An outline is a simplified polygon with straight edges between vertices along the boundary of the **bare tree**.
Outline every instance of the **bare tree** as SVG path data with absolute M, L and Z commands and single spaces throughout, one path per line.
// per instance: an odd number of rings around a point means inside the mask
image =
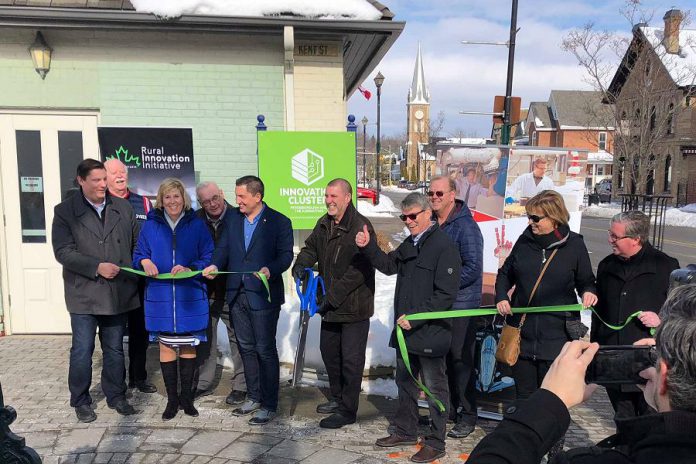
M 602 94 L 605 105 L 595 105 L 587 107 L 588 126 L 614 132 L 615 180 L 615 190 L 623 189 L 632 193 L 651 194 L 657 166 L 664 165 L 670 143 L 674 144 L 678 121 L 682 112 L 689 109 L 690 97 L 694 95 L 696 70 L 690 67 L 684 57 L 678 41 L 680 30 L 689 23 L 689 13 L 684 14 L 675 22 L 677 42 L 676 49 L 663 29 L 647 27 L 655 13 L 644 9 L 639 0 L 627 0 L 620 12 L 632 27 L 632 35 L 623 35 L 597 29 L 593 23 L 572 31 L 562 41 L 562 48 L 575 56 L 585 73 L 585 81 Z

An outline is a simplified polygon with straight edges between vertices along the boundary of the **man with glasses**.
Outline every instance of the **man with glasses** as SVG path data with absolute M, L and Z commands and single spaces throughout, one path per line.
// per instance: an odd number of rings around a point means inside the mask
M 629 211 L 615 215 L 611 220 L 607 238 L 613 252 L 599 263 L 597 274 L 597 292 L 598 302 L 595 307 L 598 314 L 607 324 L 617 325 L 622 323 L 632 314 L 641 310 L 641 315 L 622 330 L 616 331 L 609 328 L 593 314 L 591 340 L 603 345 L 629 345 L 640 339 L 650 337 L 650 330 L 660 325 L 659 311 L 667 296 L 670 272 L 680 267 L 678 261 L 653 247 L 648 241 L 650 226 L 650 218 L 640 211 Z M 607 392 L 617 417 L 624 418 L 642 415 L 648 412 L 648 406 L 637 387 L 623 385 L 619 387 L 607 387 Z
M 208 341 L 200 344 L 197 349 L 197 357 L 199 361 L 198 378 L 195 396 L 199 397 L 212 394 L 217 365 L 217 329 L 219 320 L 222 319 L 227 331 L 230 349 L 230 354 L 234 369 L 232 380 L 232 389 L 226 399 L 226 403 L 230 405 L 237 405 L 244 402 L 247 390 L 243 364 L 240 354 L 235 333 L 229 318 L 229 313 L 226 303 L 226 275 L 219 275 L 207 284 L 209 302 L 210 318 L 208 326 Z M 203 182 L 198 185 L 196 190 L 198 202 L 202 207 L 196 213 L 206 224 L 216 244 L 222 235 L 225 227 L 224 218 L 226 213 L 231 207 L 225 199 L 223 191 L 213 182 Z
M 440 227 L 456 244 L 461 261 L 461 270 L 459 278 L 459 287 L 453 309 L 464 309 L 479 308 L 481 303 L 483 266 L 483 240 L 481 232 L 466 204 L 455 198 L 456 194 L 455 182 L 448 176 L 438 176 L 431 180 L 430 189 L 427 193 L 435 219 Z M 455 418 L 455 425 L 447 435 L 452 438 L 464 438 L 473 432 L 477 419 L 476 392 L 474 367 L 476 334 L 475 326 L 469 317 L 452 319 L 452 342 L 447 358 L 447 369 L 452 409 L 449 414 Z
M 429 399 L 429 411 L 432 424 L 429 432 L 425 434 L 424 445 L 410 460 L 419 463 L 430 462 L 445 456 L 445 438 L 449 404 L 449 390 L 445 372 L 446 364 L 445 359 L 451 345 L 451 321 L 447 319 L 409 321 L 404 318 L 409 314 L 449 310 L 455 302 L 460 285 L 461 261 L 458 248 L 447 234 L 432 219 L 432 208 L 426 196 L 420 193 L 411 193 L 405 197 L 401 204 L 402 213 L 400 217 L 410 232 L 410 236 L 394 251 L 386 255 L 370 236 L 367 226 L 355 236 L 355 242 L 377 270 L 388 275 L 397 274 L 394 302 L 394 324 L 402 327 L 414 378 L 420 376 L 432 395 L 444 403 L 445 411 L 440 411 L 434 401 Z M 394 421 L 396 432 L 377 440 L 376 445 L 382 447 L 415 445 L 418 440 L 418 405 L 419 389 L 408 370 L 401 354 L 397 353 L 396 381 L 398 389 L 398 406 Z M 390 341 L 390 347 L 397 348 L 394 331 Z

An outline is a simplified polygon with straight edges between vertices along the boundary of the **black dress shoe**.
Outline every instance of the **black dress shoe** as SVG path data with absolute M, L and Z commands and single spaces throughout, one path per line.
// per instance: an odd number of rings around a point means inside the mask
M 213 394 L 213 391 L 209 389 L 196 389 L 194 396 L 194 399 L 197 399 L 201 397 L 208 396 Z
M 417 438 L 415 437 L 411 438 L 397 434 L 392 434 L 387 437 L 381 438 L 376 440 L 375 445 L 381 447 L 391 447 L 400 446 L 413 445 L 417 444 Z
M 148 383 L 145 379 L 141 381 L 129 382 L 129 388 L 137 388 L 140 392 L 145 393 L 153 393 L 157 392 L 157 388 L 152 384 Z
M 470 424 L 462 423 L 457 423 L 447 434 L 448 437 L 453 438 L 465 438 L 475 431 L 475 426 Z
M 420 463 L 429 463 L 445 456 L 446 452 L 443 450 L 438 450 L 429 446 L 425 445 L 416 453 L 409 459 L 413 462 Z
M 338 429 L 346 425 L 355 423 L 357 419 L 353 418 L 347 417 L 339 413 L 335 413 L 323 419 L 319 423 L 320 428 L 334 429 Z
M 97 419 L 97 415 L 93 410 L 90 404 L 85 404 L 75 408 L 76 415 L 79 422 L 87 423 L 92 422 Z
M 235 405 L 242 404 L 246 400 L 247 392 L 238 390 L 232 390 L 226 398 L 225 402 L 230 405 Z
M 138 413 L 133 406 L 128 403 L 125 399 L 117 401 L 114 405 L 109 405 L 110 408 L 116 410 L 120 414 L 125 416 L 137 414 Z
M 337 412 L 339 408 L 339 406 L 338 402 L 332 400 L 325 403 L 319 404 L 316 409 L 316 412 L 322 414 L 332 414 Z

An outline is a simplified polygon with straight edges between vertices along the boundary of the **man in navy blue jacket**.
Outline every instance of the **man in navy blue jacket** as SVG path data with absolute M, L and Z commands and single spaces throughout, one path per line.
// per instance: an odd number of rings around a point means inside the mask
M 261 280 L 253 274 L 229 274 L 227 281 L 227 298 L 245 372 L 248 394 L 246 402 L 232 411 L 236 416 L 255 414 L 248 422 L 252 425 L 264 424 L 275 418 L 278 402 L 279 378 L 279 360 L 276 345 L 276 331 L 280 308 L 284 301 L 284 288 L 282 273 L 288 269 L 293 259 L 293 237 L 291 221 L 285 216 L 263 203 L 264 183 L 257 176 L 245 176 L 237 179 L 235 191 L 238 206 L 225 215 L 225 229 L 216 246 L 212 264 L 202 274 L 209 278 L 215 278 L 211 273 L 219 270 L 228 271 L 251 271 L 264 274 L 268 280 L 270 288 L 270 301 Z
M 457 246 L 462 263 L 459 286 L 453 309 L 464 309 L 479 308 L 481 303 L 483 264 L 483 237 L 466 204 L 456 199 L 456 185 L 454 180 L 446 176 L 432 178 L 428 196 L 434 215 L 441 229 L 447 233 Z M 452 342 L 447 358 L 447 368 L 452 406 L 450 414 L 455 415 L 455 426 L 447 433 L 450 438 L 464 438 L 474 431 L 477 418 L 475 375 L 474 369 L 476 336 L 475 325 L 470 317 L 452 319 Z

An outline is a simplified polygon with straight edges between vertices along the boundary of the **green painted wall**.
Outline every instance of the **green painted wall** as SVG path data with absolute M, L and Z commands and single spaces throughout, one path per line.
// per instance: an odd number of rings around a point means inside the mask
M 272 128 L 283 129 L 283 65 L 181 64 L 157 63 L 66 61 L 55 59 L 44 82 L 34 71 L 29 60 L 0 59 L 0 107 L 79 108 L 92 108 L 101 111 L 101 125 L 193 127 L 195 164 L 201 180 L 215 180 L 231 197 L 234 190 L 234 179 L 245 174 L 257 174 L 255 115 L 264 114 Z

